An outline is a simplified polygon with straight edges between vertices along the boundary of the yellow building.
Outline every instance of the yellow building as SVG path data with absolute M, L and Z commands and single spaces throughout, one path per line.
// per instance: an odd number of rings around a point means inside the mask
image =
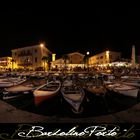
M 82 67 L 80 66 L 84 66 L 83 61 L 84 55 L 78 52 L 75 52 L 67 54 L 68 58 L 67 57 L 66 63 L 67 67 L 71 67 L 71 68 L 79 66 Z M 61 59 L 58 59 L 54 61 L 53 61 L 51 66 L 54 67 L 63 68 L 65 65 L 64 58 L 59 58 Z
M 121 53 L 120 52 L 110 51 L 106 51 L 101 53 L 100 53 L 89 58 L 89 65 L 91 66 L 97 64 L 105 64 L 110 63 L 120 58 L 121 58 Z
M 44 44 L 39 44 L 41 45 L 36 45 L 27 47 L 19 48 L 12 50 L 12 57 L 16 65 L 15 64 L 15 68 L 24 68 L 24 69 L 26 68 L 35 70 L 35 69 L 40 67 L 44 67 L 44 62 L 42 60 L 43 57 L 45 56 L 45 57 L 49 55 L 51 52 L 46 48 Z
M 12 57 L 1 57 L 0 60 L 0 68 L 1 70 L 5 70 L 11 68 L 12 68 Z

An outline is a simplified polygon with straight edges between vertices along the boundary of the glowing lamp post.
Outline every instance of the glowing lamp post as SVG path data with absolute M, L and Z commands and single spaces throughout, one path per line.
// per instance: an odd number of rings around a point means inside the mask
M 109 53 L 111 52 L 107 51 L 106 52 L 106 57 L 108 64 L 110 62 Z
M 90 54 L 89 51 L 85 54 L 89 55 Z
M 89 51 L 85 54 L 87 54 L 87 68 L 89 68 L 89 56 L 90 52 Z
M 41 42 L 40 47 L 44 47 L 44 44 L 42 43 Z

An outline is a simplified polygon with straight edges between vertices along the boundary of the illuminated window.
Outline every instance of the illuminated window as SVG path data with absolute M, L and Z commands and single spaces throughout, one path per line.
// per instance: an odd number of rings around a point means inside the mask
M 112 59 L 112 55 L 108 55 L 110 56 L 108 57 Z

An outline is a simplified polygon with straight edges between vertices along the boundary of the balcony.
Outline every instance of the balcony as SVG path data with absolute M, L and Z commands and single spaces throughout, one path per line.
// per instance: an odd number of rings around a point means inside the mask
M 27 56 L 32 56 L 32 53 L 26 52 L 28 53 L 22 53 L 18 54 L 18 57 Z

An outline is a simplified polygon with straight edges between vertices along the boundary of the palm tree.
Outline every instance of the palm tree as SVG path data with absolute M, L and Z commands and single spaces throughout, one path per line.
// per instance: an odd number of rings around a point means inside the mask
M 14 68 L 14 64 L 15 60 L 13 59 L 11 60 L 12 66 L 12 71 Z
M 48 67 L 48 72 L 50 69 L 52 59 L 51 55 L 48 55 L 46 59 L 46 60 Z
M 69 60 L 69 58 L 68 54 L 64 54 L 62 57 L 62 58 L 64 61 L 64 71 L 66 67 L 67 60 Z
M 89 59 L 87 55 L 85 55 L 83 59 L 83 62 L 85 66 L 88 65 L 88 59 Z
M 49 54 L 48 56 L 44 56 L 43 55 L 42 60 L 44 63 L 44 72 L 46 69 L 46 62 L 48 65 L 48 70 L 50 70 L 50 68 L 51 56 Z
M 66 65 L 67 60 L 69 60 L 69 56 L 66 54 L 65 53 L 62 57 L 62 58 L 64 61 L 65 67 Z

